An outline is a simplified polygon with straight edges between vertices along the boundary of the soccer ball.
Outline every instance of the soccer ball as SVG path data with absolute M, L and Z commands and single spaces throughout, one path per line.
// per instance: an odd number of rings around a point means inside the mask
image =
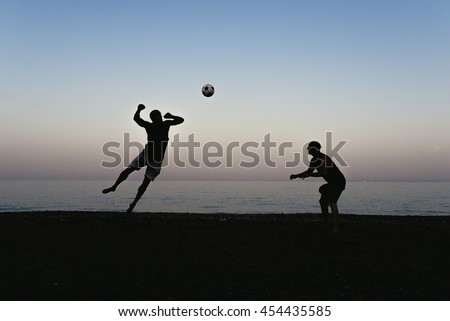
M 209 84 L 207 84 L 202 87 L 202 94 L 206 97 L 210 97 L 214 94 L 214 90 L 215 91 L 213 86 Z

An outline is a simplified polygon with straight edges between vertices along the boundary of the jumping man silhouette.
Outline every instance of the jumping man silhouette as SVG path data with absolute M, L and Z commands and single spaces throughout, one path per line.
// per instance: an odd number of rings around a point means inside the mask
M 122 171 L 113 186 L 103 190 L 104 194 L 115 191 L 119 184 L 123 182 L 133 172 L 143 167 L 147 166 L 143 181 L 139 188 L 136 196 L 134 200 L 129 206 L 127 213 L 131 213 L 139 200 L 146 190 L 149 185 L 160 173 L 169 138 L 168 135 L 170 127 L 183 123 L 184 119 L 181 117 L 166 113 L 163 119 L 159 110 L 153 110 L 150 114 L 151 122 L 147 122 L 140 117 L 140 112 L 146 107 L 142 104 L 139 104 L 133 119 L 137 124 L 145 129 L 147 133 L 147 143 L 144 149 L 130 164 L 126 169 Z

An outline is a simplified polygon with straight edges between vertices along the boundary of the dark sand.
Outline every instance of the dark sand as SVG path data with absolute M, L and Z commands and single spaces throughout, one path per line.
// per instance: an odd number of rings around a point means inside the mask
M 220 215 L 139 213 L 133 214 L 89 212 L 34 212 L 30 213 L 0 213 L 0 300 L 450 300 L 450 217 L 398 217 L 341 215 L 341 232 L 332 236 L 320 229 L 320 215 L 312 214 L 286 215 Z

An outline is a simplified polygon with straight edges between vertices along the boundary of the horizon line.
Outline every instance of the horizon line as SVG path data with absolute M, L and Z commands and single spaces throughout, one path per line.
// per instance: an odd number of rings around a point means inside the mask
M 220 182 L 290 182 L 289 179 L 235 179 L 236 178 L 226 179 L 222 178 L 218 179 L 208 179 L 204 178 L 198 179 L 182 178 L 178 179 L 172 178 L 161 178 L 156 181 L 177 181 Z M 110 178 L 0 178 L 0 181 L 110 181 Z M 450 179 L 437 180 L 407 179 L 394 180 L 374 179 L 347 179 L 347 182 L 355 182 L 370 183 L 375 182 L 410 183 L 418 182 L 429 183 L 450 183 Z M 323 180 L 319 178 L 310 178 L 312 179 L 302 181 L 305 182 L 322 182 Z M 129 178 L 129 180 L 136 181 L 141 181 L 143 178 Z

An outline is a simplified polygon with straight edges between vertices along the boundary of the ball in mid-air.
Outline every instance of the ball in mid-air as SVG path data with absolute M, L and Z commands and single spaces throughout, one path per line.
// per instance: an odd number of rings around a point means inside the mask
M 206 97 L 211 97 L 214 93 L 215 89 L 214 88 L 211 84 L 207 84 L 202 87 L 202 94 Z

